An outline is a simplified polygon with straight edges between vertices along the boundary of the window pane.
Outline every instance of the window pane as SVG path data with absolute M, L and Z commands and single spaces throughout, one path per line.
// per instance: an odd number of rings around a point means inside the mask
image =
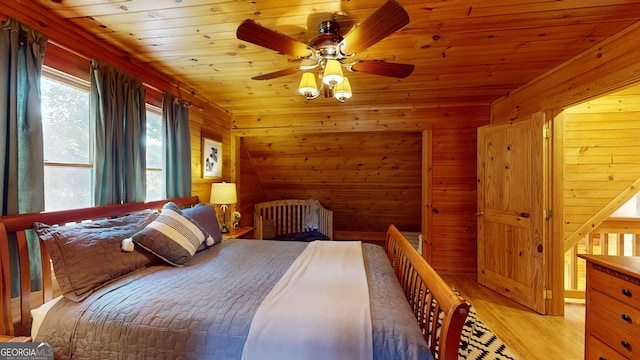
M 156 170 L 147 170 L 146 174 L 147 180 L 146 200 L 148 201 L 165 199 L 164 193 L 162 183 L 163 185 L 162 175 L 162 171 Z
M 146 117 L 147 115 L 147 127 L 146 125 L 147 133 L 146 143 L 147 159 L 147 168 L 162 168 L 162 119 L 161 115 L 147 110 Z
M 91 181 L 93 171 L 89 168 L 56 166 L 45 166 L 45 210 L 49 211 L 88 207 L 92 206 Z
M 42 77 L 42 105 L 44 144 L 44 153 L 45 161 L 53 162 L 91 164 L 89 108 L 89 90 L 62 83 L 46 77 Z

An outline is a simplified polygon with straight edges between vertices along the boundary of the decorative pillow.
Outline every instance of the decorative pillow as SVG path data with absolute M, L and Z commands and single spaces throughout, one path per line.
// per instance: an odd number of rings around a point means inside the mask
M 80 301 L 87 297 L 91 292 L 110 281 L 137 269 L 147 266 L 157 261 L 155 256 L 143 250 L 127 253 L 120 251 L 121 241 L 142 229 L 157 216 L 153 211 L 148 210 L 130 214 L 124 217 L 62 226 L 52 226 L 38 222 L 34 223 L 34 228 L 45 246 L 52 259 L 56 278 L 65 296 L 74 301 Z
M 196 250 L 201 251 L 222 241 L 222 235 L 218 224 L 217 215 L 213 207 L 200 203 L 191 208 L 180 209 L 178 205 L 172 202 L 168 202 L 163 207 L 163 209 L 170 209 L 180 213 L 200 227 L 207 237 L 206 241 Z
M 222 237 L 215 209 L 209 205 L 200 203 L 191 208 L 182 209 L 182 213 L 198 225 L 213 238 L 213 244 L 217 244 L 222 241 Z
M 181 212 L 171 209 L 170 206 L 164 206 L 162 211 L 155 220 L 131 237 L 133 242 L 154 254 L 168 263 L 175 266 L 182 266 L 189 261 L 201 244 L 205 241 L 207 234 L 197 225 L 181 214 Z

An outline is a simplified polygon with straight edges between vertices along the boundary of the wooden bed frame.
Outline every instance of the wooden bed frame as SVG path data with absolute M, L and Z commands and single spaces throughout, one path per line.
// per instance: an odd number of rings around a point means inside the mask
M 32 228 L 33 223 L 37 221 L 49 224 L 60 224 L 117 217 L 129 213 L 146 209 L 160 209 L 168 201 L 173 201 L 181 207 L 193 206 L 199 202 L 197 196 L 144 203 L 133 203 L 81 209 L 0 217 L 0 268 L 2 272 L 0 279 L 1 300 L 0 317 L 0 335 L 19 336 L 29 336 L 31 325 L 30 310 L 53 298 L 55 290 L 55 281 L 50 258 L 41 245 L 43 283 L 43 290 L 35 293 L 30 292 L 29 260 L 26 231 Z M 437 354 L 436 359 L 450 360 L 457 359 L 461 332 L 468 312 L 468 305 L 458 297 L 395 227 L 391 224 L 386 238 L 385 249 L 406 296 L 433 354 Z M 9 240 L 15 236 L 17 242 L 21 288 L 19 297 L 11 299 L 10 281 L 11 273 L 9 259 Z M 435 318 L 440 321 L 432 321 L 435 313 Z
M 333 212 L 325 208 L 316 200 L 312 199 L 307 200 L 289 199 L 287 200 L 277 200 L 259 203 L 254 205 L 254 215 L 255 239 L 264 239 L 263 233 L 265 221 L 273 220 L 275 235 L 279 235 L 310 231 L 305 225 L 305 214 L 314 201 L 318 208 L 318 227 L 317 231 L 327 236 L 331 240 L 333 240 Z

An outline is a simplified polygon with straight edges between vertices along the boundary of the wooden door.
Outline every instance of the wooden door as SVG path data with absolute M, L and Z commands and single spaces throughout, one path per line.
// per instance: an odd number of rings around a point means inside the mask
M 478 128 L 478 215 L 478 282 L 542 314 L 546 313 L 545 292 L 547 273 L 545 267 L 546 238 L 544 224 L 544 188 L 546 172 L 544 161 L 546 148 L 543 137 L 544 113 L 536 113 L 529 119 L 510 124 L 490 125 Z

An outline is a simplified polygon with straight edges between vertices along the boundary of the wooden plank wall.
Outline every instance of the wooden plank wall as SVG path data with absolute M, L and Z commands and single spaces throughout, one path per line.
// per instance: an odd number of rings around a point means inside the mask
M 432 133 L 433 138 L 432 161 L 433 170 L 432 183 L 432 205 L 426 209 L 431 212 L 431 240 L 429 257 L 431 263 L 444 272 L 455 273 L 475 273 L 477 266 L 476 246 L 477 238 L 476 204 L 477 194 L 476 188 L 477 174 L 476 153 L 477 127 L 487 124 L 489 107 L 479 110 L 474 116 L 470 115 L 467 121 L 459 123 L 441 121 L 434 125 Z
M 382 242 L 388 227 L 392 222 L 405 231 L 420 231 L 421 213 L 421 162 L 422 132 L 347 132 L 263 137 L 248 137 L 243 140 L 250 154 L 261 184 L 270 200 L 316 198 L 324 206 L 334 212 L 334 239 L 351 239 L 372 240 Z
M 192 195 L 198 196 L 201 202 L 208 203 L 210 198 L 211 183 L 223 181 L 232 182 L 231 175 L 232 164 L 230 132 L 229 126 L 230 122 L 230 116 L 216 116 L 216 112 L 212 112 L 196 106 L 192 106 L 189 111 L 190 121 L 192 185 Z M 202 156 L 201 139 L 203 131 L 215 140 L 222 142 L 222 158 L 223 170 L 222 179 L 204 178 L 202 174 Z M 235 205 L 231 205 L 229 211 L 235 211 Z
M 564 232 L 565 250 L 571 247 L 639 190 L 633 186 L 640 177 L 640 86 L 636 86 L 566 109 L 563 114 L 564 130 Z
M 268 200 L 315 197 L 334 212 L 334 234 L 336 239 L 348 240 L 383 241 L 386 228 L 393 223 L 405 231 L 421 231 L 421 212 L 431 217 L 431 229 L 422 229 L 425 234 L 425 256 L 438 271 L 475 273 L 476 267 L 476 127 L 489 124 L 490 106 L 474 104 L 460 104 L 456 106 L 429 107 L 408 109 L 376 109 L 374 105 L 367 111 L 340 110 L 330 112 L 326 115 L 300 113 L 239 115 L 234 117 L 232 135 L 241 137 L 247 146 L 248 156 L 242 156 L 241 187 L 258 179 Z M 431 197 L 427 199 L 428 203 L 421 203 L 422 182 L 427 175 L 432 177 Z M 421 150 L 422 132 L 430 128 L 432 149 Z M 422 157 L 431 157 L 431 169 L 421 169 Z M 249 168 L 252 173 L 247 180 L 245 173 Z M 251 195 L 256 198 L 263 195 Z

